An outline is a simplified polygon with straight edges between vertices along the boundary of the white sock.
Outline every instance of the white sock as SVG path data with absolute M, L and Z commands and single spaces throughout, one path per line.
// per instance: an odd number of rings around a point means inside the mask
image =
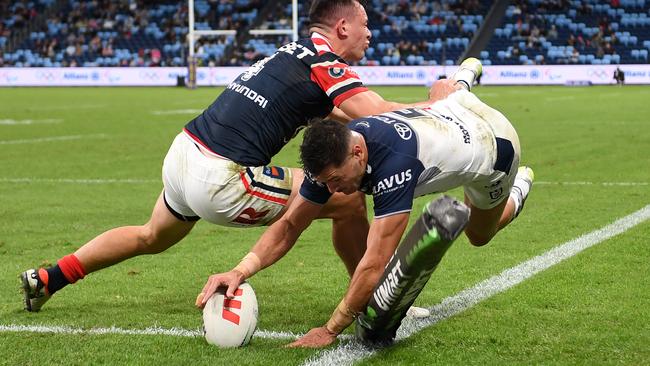
M 525 180 L 517 176 L 511 190 L 509 197 L 513 200 L 515 208 L 515 213 L 513 219 L 517 217 L 521 211 L 523 207 L 523 203 L 530 191 L 531 185 Z

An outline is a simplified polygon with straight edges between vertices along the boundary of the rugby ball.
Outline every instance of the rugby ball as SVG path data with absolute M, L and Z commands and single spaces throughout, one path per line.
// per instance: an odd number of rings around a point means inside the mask
M 236 291 L 234 297 L 229 299 L 225 297 L 225 288 L 221 288 L 210 297 L 203 310 L 203 324 L 204 336 L 209 344 L 224 348 L 238 347 L 243 346 L 249 343 L 252 336 L 256 329 L 258 317 L 258 304 L 255 293 L 249 283 L 243 282 Z

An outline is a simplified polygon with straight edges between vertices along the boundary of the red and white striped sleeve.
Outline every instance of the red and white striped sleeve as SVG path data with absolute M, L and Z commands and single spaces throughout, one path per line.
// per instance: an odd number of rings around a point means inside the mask
M 330 52 L 330 57 L 321 57 L 319 61 L 311 65 L 311 80 L 318 84 L 321 88 L 333 102 L 334 105 L 338 107 L 341 103 L 350 97 L 357 94 L 368 90 L 363 84 L 357 73 L 352 70 L 350 66 Z

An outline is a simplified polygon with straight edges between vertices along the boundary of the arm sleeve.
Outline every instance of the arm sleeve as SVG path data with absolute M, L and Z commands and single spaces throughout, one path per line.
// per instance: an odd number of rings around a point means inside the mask
M 308 173 L 305 171 L 305 176 L 301 185 L 299 193 L 306 200 L 316 204 L 323 205 L 328 201 L 331 196 L 331 194 L 327 188 L 327 187 L 322 184 L 317 182 L 310 178 Z
M 327 53 L 322 56 L 319 61 L 311 65 L 311 80 L 317 84 L 327 95 L 332 101 L 337 108 L 345 100 L 357 94 L 368 90 L 363 84 L 357 73 L 352 70 L 348 64 L 331 53 Z

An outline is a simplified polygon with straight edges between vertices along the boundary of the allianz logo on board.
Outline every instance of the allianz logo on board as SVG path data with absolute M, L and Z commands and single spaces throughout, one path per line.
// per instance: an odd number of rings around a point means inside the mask
M 67 72 L 63 74 L 63 78 L 66 80 L 86 80 L 90 79 L 89 75 L 86 73 L 79 73 L 71 72 Z
M 386 77 L 392 79 L 416 79 L 421 80 L 426 78 L 426 73 L 422 70 L 418 70 L 415 72 L 391 71 L 386 72 Z
M 513 71 L 509 70 L 507 71 L 501 71 L 500 73 L 500 77 L 511 78 L 527 78 L 527 72 L 523 71 Z

